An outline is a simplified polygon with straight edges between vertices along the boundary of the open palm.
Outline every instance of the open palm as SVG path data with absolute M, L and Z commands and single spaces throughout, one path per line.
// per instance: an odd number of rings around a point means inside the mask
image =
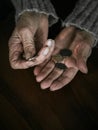
M 92 48 L 91 48 L 93 41 L 93 39 L 91 35 L 88 35 L 90 34 L 86 32 L 76 28 L 72 26 L 70 27 L 64 28 L 56 38 L 55 40 L 56 44 L 55 49 L 52 55 L 60 54 L 59 53 L 63 48 L 70 49 L 72 52 L 72 54 L 69 58 L 68 56 L 63 59 L 62 63 L 66 65 L 67 67 L 68 68 L 64 70 L 62 69 L 58 69 L 55 65 L 55 64 L 52 59 L 52 58 L 48 61 L 45 62 L 47 63 L 42 63 L 42 64 L 36 67 L 35 66 L 34 74 L 36 75 L 36 79 L 39 83 L 40 82 L 42 90 L 43 89 L 50 88 L 51 91 L 57 90 L 63 87 L 68 84 L 68 83 L 72 81 L 72 80 L 75 76 L 79 70 L 84 73 L 87 73 L 88 71 L 86 64 L 87 58 L 90 56 Z

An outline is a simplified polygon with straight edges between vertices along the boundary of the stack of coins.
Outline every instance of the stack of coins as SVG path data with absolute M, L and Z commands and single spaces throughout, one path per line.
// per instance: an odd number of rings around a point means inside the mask
M 62 49 L 59 54 L 52 56 L 52 59 L 55 63 L 55 65 L 57 68 L 65 70 L 67 67 L 65 64 L 59 62 L 63 61 L 63 59 L 67 56 L 71 56 L 72 55 L 72 51 L 68 49 Z
M 63 60 L 63 57 L 59 54 L 52 56 L 52 59 L 55 63 L 60 62 Z

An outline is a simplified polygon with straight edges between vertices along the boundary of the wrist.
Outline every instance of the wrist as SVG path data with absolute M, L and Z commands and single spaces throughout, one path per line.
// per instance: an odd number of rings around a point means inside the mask
M 42 24 L 44 24 L 45 25 L 47 21 L 48 24 L 48 16 L 46 14 L 38 12 L 32 11 L 25 11 L 22 13 L 21 14 L 18 19 L 17 22 L 17 28 L 20 28 L 18 29 L 23 28 L 24 28 L 28 27 L 32 29 L 33 28 L 37 28 Z
M 82 38 L 84 42 L 85 41 L 92 47 L 94 47 L 95 41 L 96 40 L 94 36 L 91 32 L 90 33 L 88 29 L 88 31 L 86 30 L 81 29 L 73 25 L 69 25 L 71 26 L 67 26 L 73 31 L 73 29 L 77 36 L 78 33 L 79 40 L 80 38 L 82 41 Z
M 89 32 L 84 30 L 78 29 L 77 28 L 77 33 L 81 40 L 82 40 L 86 43 L 92 48 L 94 45 L 95 38 L 94 38 L 93 34 L 92 34 Z

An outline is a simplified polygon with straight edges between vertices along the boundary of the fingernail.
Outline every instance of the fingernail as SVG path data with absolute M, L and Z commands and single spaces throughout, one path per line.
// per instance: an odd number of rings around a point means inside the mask
M 45 49 L 42 53 L 42 55 L 46 56 L 49 52 L 49 48 L 48 47 L 46 48 Z
M 49 47 L 52 46 L 53 41 L 52 40 L 48 40 L 47 43 L 47 44 Z
M 50 91 L 54 91 L 54 88 L 52 87 L 50 87 Z

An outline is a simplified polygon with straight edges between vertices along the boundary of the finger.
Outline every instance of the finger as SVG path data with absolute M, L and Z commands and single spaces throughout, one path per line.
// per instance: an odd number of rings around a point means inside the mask
M 55 44 L 54 40 L 50 39 L 48 40 L 47 41 L 44 46 L 40 51 L 38 54 L 38 56 L 34 57 L 29 59 L 29 61 L 32 61 L 32 66 L 38 65 L 42 63 L 46 60 L 50 58 L 53 52 L 55 45 Z
M 48 88 L 51 85 L 54 80 L 56 80 L 63 73 L 63 70 L 57 69 L 56 67 L 55 69 L 49 74 L 48 78 L 47 75 L 45 77 L 44 76 L 42 77 L 41 82 L 43 79 L 44 81 L 41 83 L 41 88 L 45 89 L 45 88 Z M 73 57 L 67 57 L 64 60 L 65 65 L 69 68 L 74 67 L 76 68 L 76 62 L 75 59 Z M 44 73 L 45 73 L 45 72 Z M 46 78 L 47 77 L 47 78 Z M 46 78 L 46 79 L 45 78 Z M 44 79 L 45 79 L 45 80 Z
M 31 63 L 26 62 L 26 60 L 23 60 L 23 59 L 22 60 L 20 56 L 21 56 L 22 51 L 23 49 L 21 44 L 17 44 L 16 41 L 18 41 L 17 39 L 14 39 L 15 40 L 15 43 L 13 43 L 11 44 L 11 40 L 9 44 L 9 61 L 10 61 L 11 66 L 13 69 L 25 69 L 28 68 L 31 65 Z M 13 38 L 12 38 L 13 39 Z
M 14 69 L 26 69 L 32 66 L 32 62 L 29 62 L 25 60 L 19 60 L 16 58 L 14 58 L 11 62 L 11 67 Z M 16 56 L 17 58 L 17 52 L 16 54 L 15 52 L 14 57 Z
M 78 68 L 81 72 L 86 74 L 88 71 L 88 69 L 86 63 L 88 57 L 90 56 L 91 52 L 91 48 L 87 43 L 83 42 L 84 43 L 79 43 L 76 45 L 76 49 L 74 50 L 74 54 L 77 62 L 77 66 Z
M 91 54 L 92 50 L 91 46 L 87 43 L 84 42 L 84 46 L 82 47 L 81 48 L 81 52 L 80 50 L 81 54 L 81 58 L 82 56 L 84 60 L 88 60 L 87 59 Z
M 35 36 L 35 44 L 37 52 L 39 52 L 39 51 L 43 46 L 46 42 L 47 41 L 48 33 L 48 22 L 46 21 L 41 21 L 38 29 Z
M 81 49 L 79 49 L 78 54 L 76 58 L 77 58 L 77 66 L 79 70 L 83 73 L 87 74 L 88 73 L 88 69 L 86 63 L 87 59 L 89 56 L 91 52 L 89 51 L 90 47 L 89 49 L 86 45 L 85 47 L 81 47 Z M 85 44 L 85 43 L 84 42 L 84 44 Z M 86 47 L 87 47 L 87 48 L 86 49 Z
M 74 68 L 78 67 L 77 66 L 76 59 L 72 56 L 70 57 L 68 57 L 64 58 L 64 64 L 69 68 L 73 67 Z
M 48 33 L 48 22 L 46 21 L 42 22 L 41 22 L 38 30 L 35 38 L 35 42 L 37 46 L 36 47 L 36 51 L 38 52 L 46 42 L 47 41 Z M 49 60 L 48 58 L 47 60 L 43 61 L 45 62 L 35 67 L 34 72 L 35 75 L 37 76 L 40 72 L 44 66 Z M 44 25 L 44 23 L 45 23 L 45 24 Z
M 45 77 L 43 77 L 43 79 L 42 79 L 43 81 L 41 82 L 41 87 L 43 89 L 49 88 L 53 81 L 56 80 L 63 73 L 63 70 L 60 70 L 61 69 L 55 68 L 49 75 L 46 79 L 44 79 Z M 43 79 L 44 79 L 44 80 Z
M 60 89 L 66 85 L 70 82 L 71 82 L 73 78 L 74 78 L 78 71 L 79 70 L 74 68 L 70 68 L 66 70 L 58 79 L 54 81 L 50 87 L 50 90 L 53 91 Z
M 32 62 L 29 62 L 25 60 L 21 57 L 21 55 L 23 52 L 23 47 L 21 43 L 21 40 L 16 30 L 15 30 L 12 35 L 10 39 L 9 40 L 9 60 L 12 68 L 15 69 L 25 69 L 31 66 Z
M 73 42 L 71 48 L 75 48 L 73 50 L 73 56 L 75 57 L 76 61 L 76 65 L 81 72 L 83 73 L 87 73 L 88 71 L 88 69 L 86 63 L 87 59 L 90 55 L 91 53 L 91 49 L 90 45 L 86 42 L 85 42 L 83 38 L 83 40 L 79 39 L 78 35 L 76 35 L 76 37 Z
M 32 55 L 33 57 L 36 52 L 35 48 L 34 37 L 36 30 L 33 30 L 33 32 L 28 28 L 23 28 L 25 29 L 21 29 L 20 34 L 21 40 L 23 45 L 25 58 L 28 59 L 32 57 Z
M 45 60 L 45 62 L 40 64 L 40 65 L 35 66 L 34 70 L 34 74 L 35 76 L 39 75 L 39 74 L 41 71 L 45 66 L 49 60 Z
M 55 65 L 53 61 L 51 61 L 48 63 L 47 64 L 42 70 L 39 74 L 38 76 L 37 74 L 36 80 L 39 82 L 44 79 L 44 78 L 48 76 L 49 72 L 50 74 L 51 72 L 54 68 Z
M 77 66 L 79 70 L 83 73 L 87 74 L 88 70 L 86 63 L 86 61 L 82 58 L 81 60 L 81 58 L 77 60 Z
M 12 36 L 10 37 L 8 45 L 9 45 L 9 60 L 12 68 L 16 69 L 15 66 L 15 62 L 13 62 L 19 60 L 20 56 L 23 51 L 22 44 L 21 46 L 21 41 L 16 30 L 12 33 Z

